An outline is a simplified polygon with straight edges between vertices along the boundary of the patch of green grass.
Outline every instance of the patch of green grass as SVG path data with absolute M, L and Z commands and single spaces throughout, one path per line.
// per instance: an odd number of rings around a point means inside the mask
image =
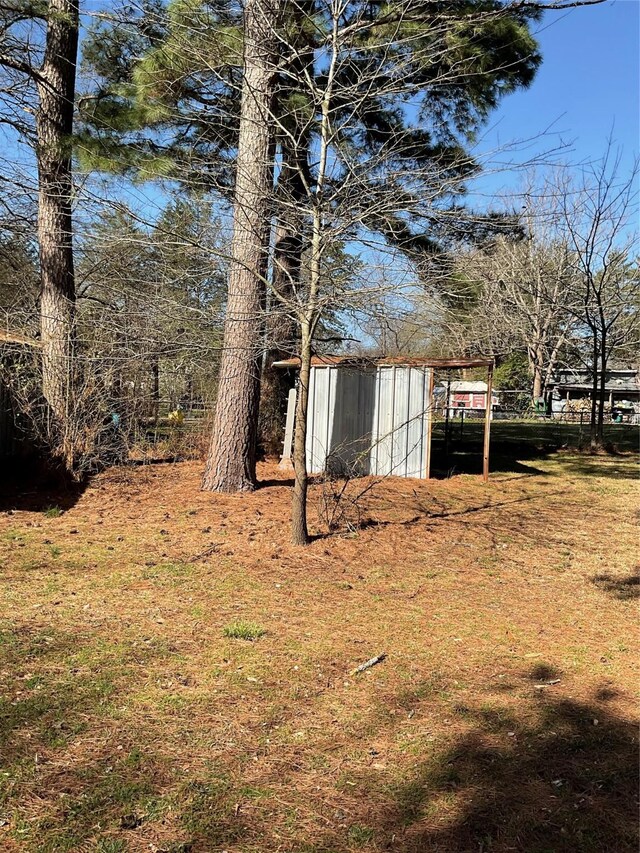
M 224 637 L 235 639 L 241 639 L 251 641 L 255 640 L 266 634 L 266 630 L 256 623 L 248 621 L 238 621 L 227 625 L 223 630 Z
M 242 831 L 236 819 L 237 792 L 228 778 L 223 774 L 215 778 L 188 782 L 180 793 L 179 802 L 182 826 L 190 835 L 205 839 L 209 845 L 236 840 Z
M 96 853 L 125 853 L 127 848 L 124 840 L 111 837 L 104 837 L 99 839 L 96 846 Z
M 143 572 L 143 578 L 157 581 L 160 585 L 165 584 L 171 585 L 180 583 L 182 579 L 192 573 L 193 567 L 191 564 L 178 561 L 166 562 L 150 567 L 145 568 Z
M 368 827 L 356 824 L 349 827 L 348 836 L 349 841 L 357 845 L 362 845 L 367 844 L 373 841 L 375 835 L 374 830 Z
M 44 514 L 45 518 L 57 518 L 61 516 L 63 512 L 61 508 L 57 505 L 53 505 L 45 509 Z

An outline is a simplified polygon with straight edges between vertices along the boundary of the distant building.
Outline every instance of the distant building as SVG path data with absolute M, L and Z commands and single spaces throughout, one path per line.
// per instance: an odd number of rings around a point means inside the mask
M 550 414 L 559 415 L 589 409 L 593 388 L 593 373 L 590 369 L 576 368 L 568 368 L 557 371 L 549 390 L 550 404 Z M 640 373 L 638 367 L 616 367 L 606 371 L 605 388 L 607 408 L 613 418 L 620 417 L 625 420 L 636 420 L 640 412 Z
M 450 409 L 463 409 L 466 411 L 484 413 L 487 407 L 487 383 L 484 381 L 475 381 L 455 380 L 448 383 L 442 383 L 445 397 L 448 387 L 449 395 L 448 405 Z M 498 402 L 497 395 L 492 394 L 492 408 L 496 406 Z

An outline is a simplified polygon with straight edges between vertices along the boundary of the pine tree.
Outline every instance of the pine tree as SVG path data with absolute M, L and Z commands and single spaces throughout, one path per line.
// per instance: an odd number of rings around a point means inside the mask
M 269 217 L 273 178 L 273 139 L 270 129 L 274 88 L 279 0 L 248 0 L 245 6 L 243 81 L 235 183 L 234 222 L 223 350 L 214 424 L 203 484 L 204 490 L 230 492 L 253 490 L 257 486 L 255 472 L 260 381 L 260 361 L 269 241 Z

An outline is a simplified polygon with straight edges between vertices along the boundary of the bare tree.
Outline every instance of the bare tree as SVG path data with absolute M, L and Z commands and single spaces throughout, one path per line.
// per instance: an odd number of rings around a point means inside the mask
M 480 4 L 451 16 L 426 4 L 398 3 L 391 9 L 331 0 L 319 5 L 314 18 L 317 73 L 305 73 L 296 83 L 306 89 L 309 114 L 314 116 L 313 145 L 309 155 L 309 175 L 301 172 L 300 179 L 307 182 L 298 217 L 305 225 L 306 246 L 301 274 L 288 293 L 272 292 L 284 312 L 296 317 L 300 331 L 300 364 L 293 456 L 295 475 L 292 510 L 292 541 L 299 545 L 309 541 L 306 516 L 308 481 L 306 465 L 306 430 L 313 339 L 321 319 L 327 310 L 362 311 L 369 304 L 418 286 L 419 275 L 398 276 L 397 268 L 388 276 L 372 275 L 382 255 L 391 252 L 414 260 L 414 273 L 427 255 L 476 229 L 492 229 L 491 219 L 463 209 L 464 180 L 478 169 L 456 137 L 456 120 L 461 138 L 481 122 L 498 95 L 492 87 L 501 75 L 499 42 L 490 42 L 504 23 L 511 28 L 511 46 L 533 48 L 526 26 L 528 11 L 519 19 L 519 4 Z M 326 259 L 336 243 L 357 240 L 367 258 L 359 275 L 345 278 L 330 269 Z M 486 60 L 481 68 L 475 64 L 475 41 L 482 32 L 496 51 L 494 69 Z M 475 113 L 471 101 L 465 101 L 464 85 L 477 74 L 487 101 Z M 385 106 L 413 102 L 417 122 L 424 121 L 427 128 L 400 119 Z M 508 61 L 528 80 L 534 69 L 521 62 L 517 47 Z M 449 49 L 452 25 L 462 35 L 464 47 L 455 57 Z
M 640 324 L 639 298 L 640 280 L 637 258 L 632 252 L 637 246 L 638 189 L 637 185 L 640 163 L 636 160 L 628 174 L 622 174 L 621 153 L 615 152 L 610 140 L 601 161 L 583 169 L 577 177 L 567 176 L 557 183 L 558 207 L 566 234 L 572 270 L 578 288 L 579 311 L 573 312 L 583 327 L 589 341 L 587 362 L 591 370 L 592 384 L 590 423 L 590 442 L 593 449 L 604 444 L 604 416 L 606 397 L 607 370 L 611 359 L 623 347 L 628 351 L 638 339 Z
M 525 235 L 520 241 L 500 238 L 488 248 L 461 254 L 456 264 L 456 272 L 473 294 L 471 306 L 463 300 L 460 309 L 455 304 L 461 292 L 451 294 L 446 326 L 463 351 L 477 350 L 501 360 L 515 351 L 525 351 L 531 379 L 531 397 L 535 401 L 544 396 L 564 348 L 571 338 L 577 321 L 571 312 L 575 295 L 575 284 L 569 250 L 565 241 L 547 231 L 548 219 L 541 212 L 528 209 L 524 223 Z

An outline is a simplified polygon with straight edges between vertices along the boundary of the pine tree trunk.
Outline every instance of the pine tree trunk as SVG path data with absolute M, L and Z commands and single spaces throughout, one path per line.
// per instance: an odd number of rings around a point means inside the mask
M 215 419 L 203 483 L 204 490 L 226 492 L 249 491 L 256 487 L 255 467 L 260 383 L 260 358 L 263 322 L 269 227 L 269 208 L 273 178 L 270 136 L 270 111 L 273 97 L 275 30 L 279 0 L 247 0 L 245 7 L 244 38 L 244 70 L 234 206 L 234 224 L 229 275 L 227 308 Z
M 313 50 L 309 41 L 308 22 L 313 17 L 313 1 L 301 0 L 287 8 L 287 23 L 294 40 L 295 54 L 288 63 L 289 74 L 281 79 L 276 96 L 277 110 L 284 129 L 279 138 L 281 166 L 278 178 L 276 202 L 278 219 L 275 230 L 271 303 L 266 326 L 266 351 L 263 369 L 260 409 L 260 433 L 261 443 L 266 452 L 278 454 L 281 450 L 282 427 L 285 417 L 288 395 L 291 386 L 290 373 L 271 367 L 275 361 L 286 359 L 298 353 L 299 343 L 298 323 L 292 312 L 292 299 L 300 278 L 304 240 L 302 214 L 311 181 L 309 171 L 310 126 L 307 111 L 292 106 L 296 96 L 303 101 L 306 94 L 303 87 L 300 92 L 300 82 L 313 66 Z
M 75 286 L 72 236 L 72 185 L 71 156 L 79 18 L 78 3 L 73 0 L 50 0 L 45 52 L 38 85 L 39 103 L 36 118 L 39 193 L 38 202 L 38 232 L 41 279 L 41 298 L 40 302 L 43 378 L 43 393 L 56 420 L 63 425 L 66 418 L 73 367 L 73 330 L 75 306 Z

